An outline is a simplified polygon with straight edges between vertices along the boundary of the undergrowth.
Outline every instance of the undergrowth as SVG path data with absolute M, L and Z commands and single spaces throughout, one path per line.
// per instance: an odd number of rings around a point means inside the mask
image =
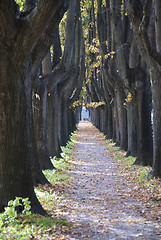
M 71 149 L 73 149 L 75 142 L 75 134 L 72 134 L 69 141 L 66 146 L 61 148 L 62 151 L 60 159 L 55 157 L 51 160 L 56 169 L 52 170 L 44 170 L 43 172 L 46 177 L 51 184 L 52 185 L 40 185 L 37 187 L 35 189 L 36 194 L 43 207 L 49 215 L 45 217 L 38 214 L 32 214 L 30 211 L 30 203 L 28 199 L 16 198 L 15 200 L 11 200 L 3 213 L 0 214 L 0 240 L 17 239 L 21 240 L 36 239 L 46 240 L 47 239 L 58 239 L 57 236 L 59 236 L 59 239 L 63 239 L 67 235 L 69 224 L 66 220 L 61 218 L 60 212 L 63 211 L 61 203 L 64 198 L 64 189 L 66 185 L 70 183 L 70 176 L 67 171 L 68 169 L 72 167 L 70 160 L 72 157 L 71 153 Z M 26 204 L 23 213 L 17 215 L 16 207 L 22 204 L 23 201 Z

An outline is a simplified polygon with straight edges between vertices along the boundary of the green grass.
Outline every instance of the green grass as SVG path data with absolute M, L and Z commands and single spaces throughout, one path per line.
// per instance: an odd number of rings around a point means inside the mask
M 46 239 L 46 237 L 49 237 L 49 232 L 50 234 L 52 230 L 55 230 L 55 232 L 59 233 L 60 229 L 60 227 L 65 226 L 65 227 L 69 225 L 69 224 L 66 220 L 60 219 L 55 219 L 51 217 L 44 217 L 39 215 L 31 214 L 30 216 L 26 217 L 25 217 L 22 215 L 19 216 L 19 219 L 18 219 L 16 224 L 7 226 L 7 227 L 2 229 L 0 234 L 0 238 L 1 240 L 4 239 L 4 240 L 11 239 L 17 239 L 21 240 L 22 239 L 26 240 L 29 239 L 34 239 L 36 236 L 36 239 Z

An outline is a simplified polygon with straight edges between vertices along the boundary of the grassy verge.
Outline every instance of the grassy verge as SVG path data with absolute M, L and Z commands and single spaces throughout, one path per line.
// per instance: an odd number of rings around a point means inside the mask
M 36 194 L 43 207 L 47 211 L 48 215 L 46 218 L 37 214 L 31 214 L 28 210 L 28 214 L 15 215 L 9 213 L 4 223 L 1 222 L 2 215 L 0 215 L 0 240 L 15 239 L 27 240 L 30 239 L 39 239 L 43 240 L 50 239 L 68 239 L 68 231 L 70 223 L 61 217 L 61 212 L 64 211 L 62 202 L 65 197 L 65 190 L 70 182 L 70 176 L 67 171 L 68 169 L 72 167 L 70 161 L 72 157 L 71 153 L 71 149 L 74 148 L 75 140 L 75 134 L 72 134 L 69 141 L 66 146 L 62 148 L 61 158 L 53 158 L 52 161 L 53 165 L 58 169 L 54 170 L 47 170 L 43 171 L 43 172 L 51 184 L 51 185 L 38 186 L 35 189 Z M 14 214 L 15 214 L 15 208 L 13 208 Z M 11 210 L 9 206 L 9 211 Z
M 150 174 L 152 168 L 148 166 L 144 167 L 145 166 L 133 165 L 134 161 L 135 163 L 135 158 L 130 156 L 129 157 L 125 157 L 126 152 L 125 152 L 114 146 L 115 144 L 108 140 L 106 142 L 106 146 L 109 151 L 111 156 L 117 163 L 120 169 L 119 168 L 120 175 L 122 175 L 125 180 L 126 181 L 130 182 L 131 193 L 128 195 L 139 200 L 141 204 L 141 209 L 139 209 L 139 210 L 143 216 L 151 217 L 151 218 L 156 220 L 161 222 L 161 179 L 157 178 L 152 178 Z

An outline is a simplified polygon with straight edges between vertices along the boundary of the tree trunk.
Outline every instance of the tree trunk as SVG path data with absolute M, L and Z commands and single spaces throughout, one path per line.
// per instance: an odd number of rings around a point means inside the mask
M 128 157 L 130 155 L 134 157 L 136 157 L 137 153 L 137 136 L 136 119 L 136 111 L 135 100 L 133 97 L 132 101 L 127 103 L 127 115 L 128 131 L 128 149 L 126 155 Z
M 108 109 L 107 115 L 108 114 L 106 123 L 107 125 L 107 137 L 108 139 L 112 139 L 113 133 L 113 118 L 112 120 L 113 112 L 112 105 L 109 104 Z
M 69 138 L 68 127 L 68 107 L 67 103 L 62 96 L 61 101 L 61 110 L 60 108 L 61 114 L 61 118 L 60 122 L 61 126 L 61 131 L 60 140 L 61 146 L 65 146 Z
M 77 122 L 78 123 L 77 119 L 78 115 L 79 117 L 80 111 L 77 107 L 76 109 L 69 108 L 68 111 L 68 124 L 69 134 L 70 134 L 75 130 L 76 126 Z
M 59 121 L 58 123 L 59 118 L 58 117 L 59 105 L 58 101 L 59 101 L 58 97 L 57 88 L 56 86 L 53 91 L 49 94 L 48 99 L 48 135 L 49 153 L 51 157 L 57 156 L 55 157 L 60 157 L 60 153 L 61 151 L 59 142 L 58 131 L 58 127 Z
M 156 177 L 161 177 L 161 110 L 160 106 L 161 100 L 161 78 L 160 80 L 161 72 L 161 67 L 159 67 L 158 71 L 154 71 L 152 74 L 153 80 L 153 95 L 152 93 L 153 99 L 153 104 L 154 108 L 153 112 L 154 118 L 154 130 L 153 147 L 154 147 L 153 152 L 154 150 L 153 159 L 153 175 Z
M 161 45 L 160 29 L 161 23 L 161 1 L 158 0 L 154 1 L 146 1 L 143 3 L 139 1 L 127 1 L 127 9 L 128 15 L 133 25 L 133 30 L 135 35 L 137 46 L 142 57 L 146 62 L 149 69 L 153 84 L 152 85 L 152 93 L 154 113 L 154 127 L 153 148 L 153 176 L 157 177 L 161 177 L 161 158 L 160 160 L 161 152 L 161 113 L 160 109 L 161 109 L 160 105 L 161 101 L 161 83 L 160 79 L 161 71 L 161 57 L 160 53 Z M 153 22 L 152 18 L 154 19 L 155 23 L 155 27 L 154 36 L 150 36 L 148 29 L 150 23 Z M 153 6 L 155 10 L 155 17 L 153 18 L 153 10 Z M 151 45 L 151 37 L 153 38 L 152 41 L 156 43 Z M 137 10 L 140 9 L 140 11 Z
M 100 125 L 102 125 L 101 130 L 105 135 L 107 135 L 108 129 L 108 106 L 106 105 L 104 106 L 102 106 L 101 113 L 101 117 L 102 121 L 101 119 L 102 124 Z
M 113 110 L 114 108 L 113 115 L 113 140 L 116 144 L 116 146 L 120 146 L 120 134 L 119 127 L 118 114 L 116 100 L 116 98 L 114 98 L 114 105 Z
M 141 165 L 145 166 L 149 165 L 152 166 L 153 154 L 152 134 L 151 119 L 151 101 L 150 97 L 149 88 L 147 85 L 144 89 L 137 90 L 137 110 L 138 114 L 137 119 L 137 125 L 138 145 L 138 149 L 137 158 L 135 163 Z
M 30 79 L 26 79 L 26 70 L 23 65 L 23 67 L 15 64 L 15 58 L 12 63 L 12 58 L 1 49 L 0 64 L 0 87 L 1 91 L 0 98 L 0 112 L 1 110 L 0 119 L 0 173 L 1 171 L 0 178 L 0 212 L 6 206 L 9 200 L 14 199 L 18 196 L 21 197 L 29 197 L 32 205 L 32 211 L 40 213 L 45 214 L 45 212 L 38 201 L 34 192 L 32 180 L 31 165 L 30 158 L 31 160 L 31 137 L 30 133 L 31 129 L 30 120 L 32 108 L 31 107 L 31 95 L 29 92 L 31 89 L 31 83 Z
M 41 169 L 52 169 L 54 168 L 49 157 L 48 145 L 47 134 L 47 96 L 46 87 L 42 79 L 41 78 L 39 82 L 38 91 L 34 103 L 35 107 L 34 110 L 35 114 L 34 114 L 36 135 L 37 143 L 37 147 L 39 159 L 41 167 Z
M 121 149 L 126 151 L 127 149 L 127 114 L 126 109 L 124 105 L 125 101 L 125 96 L 123 88 L 117 87 L 116 90 L 116 99 L 118 115 L 119 128 L 120 134 L 120 147 Z
M 36 139 L 34 124 L 33 115 L 33 111 L 30 113 L 32 114 L 31 119 L 31 130 L 32 128 L 31 135 L 31 142 L 32 140 L 31 146 L 32 150 L 31 148 L 31 166 L 33 182 L 34 186 L 38 186 L 36 185 L 41 184 L 43 185 L 46 184 L 50 184 L 48 180 L 46 178 L 44 174 L 42 173 L 39 159 L 38 155 Z M 32 106 L 33 108 L 33 105 Z

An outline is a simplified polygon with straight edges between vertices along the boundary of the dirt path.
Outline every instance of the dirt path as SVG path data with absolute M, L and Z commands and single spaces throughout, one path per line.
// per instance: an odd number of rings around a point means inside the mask
M 138 213 L 134 210 L 140 203 L 128 196 L 128 191 L 130 191 L 130 183 L 124 180 L 122 176 L 119 175 L 119 171 L 117 163 L 113 162 L 106 149 L 102 135 L 99 131 L 88 122 L 81 122 L 79 126 L 75 151 L 74 162 L 73 160 L 74 166 L 70 173 L 73 177 L 73 185 L 70 191 L 69 196 L 66 200 L 65 204 L 68 205 L 69 212 L 68 210 L 64 215 L 69 221 L 74 222 L 74 227 L 72 230 L 68 239 L 93 239 L 97 240 L 112 239 L 116 239 L 121 240 L 126 239 L 130 240 L 137 239 L 157 240 L 161 239 L 157 223 L 146 220 Z

